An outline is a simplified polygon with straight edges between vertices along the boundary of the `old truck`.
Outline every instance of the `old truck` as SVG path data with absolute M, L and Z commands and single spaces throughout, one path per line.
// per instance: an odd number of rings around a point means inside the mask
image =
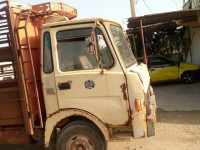
M 100 18 L 78 19 L 74 19 L 77 15 L 77 9 L 67 4 L 60 2 L 51 2 L 35 5 L 24 4 L 8 1 L 1 1 L 0 4 L 0 144 L 6 144 L 29 143 L 39 141 L 44 139 L 45 149 L 70 150 L 76 149 L 87 150 L 106 150 L 108 141 L 147 137 L 155 134 L 156 107 L 155 96 L 151 86 L 147 66 L 143 64 L 138 64 L 123 33 L 121 25 L 112 21 Z

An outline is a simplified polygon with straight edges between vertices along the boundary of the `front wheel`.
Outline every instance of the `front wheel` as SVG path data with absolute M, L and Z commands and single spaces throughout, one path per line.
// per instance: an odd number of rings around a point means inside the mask
M 194 82 L 195 80 L 195 74 L 192 72 L 191 72 L 187 71 L 189 72 L 184 72 L 182 76 L 182 79 L 183 83 L 188 84 L 190 84 Z
M 85 121 L 75 121 L 70 123 L 61 130 L 57 138 L 56 147 L 57 150 L 106 150 L 106 143 L 103 136 L 97 127 L 96 127 L 92 124 Z

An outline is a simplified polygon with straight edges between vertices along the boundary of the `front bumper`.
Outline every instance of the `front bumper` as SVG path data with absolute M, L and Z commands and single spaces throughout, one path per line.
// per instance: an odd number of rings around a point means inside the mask
M 150 95 L 148 103 L 149 103 L 148 106 L 149 106 L 148 108 L 147 123 L 147 137 L 149 137 L 155 135 L 155 131 L 156 115 L 156 104 L 155 95 L 153 91 L 153 89 L 154 88 L 150 87 Z

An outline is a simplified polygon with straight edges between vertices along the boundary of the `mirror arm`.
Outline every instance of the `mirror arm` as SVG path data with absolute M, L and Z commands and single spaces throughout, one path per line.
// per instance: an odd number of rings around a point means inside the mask
M 96 60 L 98 64 L 98 66 L 99 64 L 103 72 L 103 67 L 101 62 L 98 58 L 97 46 L 96 37 L 95 31 L 96 27 L 96 21 L 92 28 L 91 37 L 93 43 L 94 55 Z

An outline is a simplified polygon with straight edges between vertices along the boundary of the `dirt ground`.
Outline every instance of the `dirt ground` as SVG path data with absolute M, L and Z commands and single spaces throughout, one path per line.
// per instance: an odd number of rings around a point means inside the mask
M 185 85 L 180 83 L 164 84 L 154 86 L 157 102 L 158 109 L 157 114 L 156 136 L 148 138 L 138 139 L 133 139 L 132 141 L 120 142 L 108 142 L 108 150 L 200 150 L 200 91 L 199 93 L 200 86 L 200 82 L 197 83 L 189 85 Z M 0 146 L 0 150 L 44 150 L 42 141 L 38 144 L 34 145 L 8 145 Z
M 192 84 L 183 84 L 180 82 L 175 82 L 164 84 L 159 84 L 153 85 L 154 90 L 156 97 L 157 107 L 160 109 L 167 111 L 188 111 L 199 110 L 200 112 L 200 81 L 199 81 Z
M 159 110 L 158 109 L 157 117 L 156 136 L 154 136 L 149 138 L 137 139 L 133 139 L 132 141 L 126 142 L 109 142 L 108 146 L 108 150 L 200 150 L 200 111 L 182 112 L 167 112 Z M 0 150 L 44 150 L 42 141 L 41 143 L 34 145 L 12 145 L 0 146 Z
M 156 136 L 150 137 L 151 138 L 139 139 L 135 139 L 130 142 L 110 142 L 109 145 L 109 150 L 200 150 L 200 111 L 184 112 L 170 112 L 158 111 L 157 116 Z

